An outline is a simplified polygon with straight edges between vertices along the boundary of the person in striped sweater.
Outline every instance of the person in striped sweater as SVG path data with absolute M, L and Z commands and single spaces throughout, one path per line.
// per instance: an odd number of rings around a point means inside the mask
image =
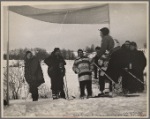
M 73 66 L 73 71 L 77 74 L 78 74 L 79 83 L 80 87 L 80 98 L 83 99 L 86 97 L 87 98 L 91 97 L 92 95 L 92 82 L 91 78 L 92 80 L 91 74 L 92 76 L 92 71 L 93 67 L 92 69 L 92 64 L 90 60 L 91 59 L 85 56 L 84 55 L 83 51 L 84 50 L 80 49 L 78 51 L 78 56 L 75 60 Z M 85 87 L 87 90 L 87 96 L 85 96 Z

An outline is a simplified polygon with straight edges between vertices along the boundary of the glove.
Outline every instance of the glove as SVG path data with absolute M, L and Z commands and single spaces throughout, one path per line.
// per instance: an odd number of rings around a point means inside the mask
M 79 74 L 80 71 L 77 67 L 75 70 L 75 73 Z
M 99 59 L 98 61 L 98 65 L 101 66 L 103 65 L 103 60 Z
M 127 68 L 123 68 L 127 71 L 129 69 Z

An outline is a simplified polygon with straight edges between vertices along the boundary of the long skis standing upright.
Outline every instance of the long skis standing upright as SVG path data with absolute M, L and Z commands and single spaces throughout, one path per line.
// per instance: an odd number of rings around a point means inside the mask
M 65 86 L 64 84 L 65 87 L 65 90 L 66 98 L 69 99 L 68 88 L 67 83 L 66 74 L 65 74 L 64 78 L 65 84 L 64 82 Z
M 26 83 L 25 79 L 23 71 L 24 73 L 24 66 L 19 67 L 21 68 L 22 74 L 21 73 L 22 77 L 22 81 L 24 90 L 25 96 L 25 101 L 26 103 L 29 93 L 29 91 L 26 92 L 26 88 L 25 85 L 26 85 L 25 81 Z

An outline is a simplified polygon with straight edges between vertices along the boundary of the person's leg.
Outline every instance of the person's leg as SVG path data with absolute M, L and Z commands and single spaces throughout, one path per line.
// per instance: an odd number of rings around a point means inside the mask
M 135 81 L 135 79 L 129 74 L 126 72 L 125 72 L 123 77 L 125 81 L 125 85 L 126 83 L 125 88 L 126 89 L 128 93 L 135 93 L 135 88 L 137 87 L 135 83 L 134 85 Z M 130 69 L 130 71 L 131 71 L 131 70 Z
M 61 98 L 65 98 L 64 87 L 64 83 L 62 74 L 61 76 L 60 74 L 57 78 L 57 82 L 58 80 L 57 85 L 58 97 Z
M 88 97 L 91 96 L 92 96 L 92 80 L 87 80 L 86 82 L 86 86 Z
M 34 96 L 34 98 L 35 96 L 34 101 L 37 101 L 39 97 L 38 90 L 37 86 L 36 88 L 35 86 Z
M 140 88 L 139 92 L 143 92 L 144 90 L 144 84 L 140 83 L 139 82 Z M 144 78 L 142 74 L 141 78 L 140 78 L 143 83 L 144 83 Z
M 64 90 L 61 90 L 60 95 L 60 97 L 66 99 L 65 93 Z
M 111 93 L 112 91 L 112 87 L 113 89 L 112 85 L 112 81 L 108 81 L 110 82 L 109 85 L 110 83 L 109 90 Z
M 33 101 L 37 101 L 39 97 L 38 93 L 38 89 L 36 85 L 35 84 L 31 84 L 30 87 L 30 93 L 31 91 Z
M 80 88 L 80 97 L 81 97 L 85 96 L 85 90 L 84 92 L 85 88 L 85 81 L 81 81 L 79 82 Z
M 130 86 L 128 85 L 129 83 L 128 79 L 129 80 L 128 78 L 128 74 L 123 70 L 121 74 L 122 76 L 122 89 L 124 94 L 126 95 L 129 91 L 128 87 Z
M 58 99 L 59 97 L 58 93 L 59 95 L 58 82 L 59 84 L 58 79 L 55 75 L 55 77 L 51 77 L 51 83 L 52 97 L 54 99 Z
M 94 66 L 94 76 L 96 80 L 97 78 L 97 68 L 98 67 Z
M 62 80 L 62 84 L 60 90 L 60 97 L 66 99 L 65 93 L 64 90 L 64 86 L 63 77 Z
M 105 76 L 100 76 L 99 79 L 100 90 L 102 94 L 103 94 L 103 93 L 105 86 Z
M 136 88 L 137 92 L 138 92 L 142 93 L 144 90 L 144 84 L 143 84 L 138 81 L 136 81 L 137 83 L 137 90 Z M 138 73 L 140 74 L 136 76 L 144 83 L 144 78 L 143 73 Z

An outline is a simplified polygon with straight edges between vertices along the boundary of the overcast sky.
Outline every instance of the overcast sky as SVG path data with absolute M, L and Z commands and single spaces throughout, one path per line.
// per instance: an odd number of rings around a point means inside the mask
M 65 48 L 67 49 L 76 50 L 80 48 L 85 48 L 86 46 L 90 46 L 93 44 L 96 46 L 100 45 L 101 38 L 100 38 L 98 29 L 104 27 L 104 26 L 108 27 L 108 25 L 106 24 L 85 25 L 81 24 L 82 25 L 76 24 L 77 25 L 63 24 L 55 24 L 44 22 L 30 18 L 11 12 L 10 13 L 10 37 L 9 35 L 10 41 L 10 51 L 11 49 L 22 48 L 36 48 L 34 47 L 44 48 L 48 51 L 52 51 L 55 47 Z M 146 25 L 145 21 L 146 17 L 145 11 L 146 9 L 142 10 L 145 7 L 141 8 L 141 12 L 137 12 L 143 15 L 144 13 L 144 18 L 139 21 L 135 18 L 134 23 L 137 24 L 140 22 L 144 23 L 144 25 L 142 28 L 143 29 L 142 32 L 141 36 L 145 36 L 143 37 L 146 38 L 146 32 L 145 34 L 146 29 Z M 129 34 L 123 33 L 119 33 L 121 30 L 117 31 L 117 28 L 120 28 L 116 26 L 115 32 L 114 34 L 119 32 L 118 38 L 121 44 L 126 40 L 121 37 L 122 36 L 126 36 Z M 137 43 L 139 47 L 143 47 L 143 43 L 146 41 L 142 39 L 138 39 Z M 114 14 L 118 15 L 123 13 L 114 11 Z M 4 50 L 6 50 L 6 43 L 4 40 Z M 141 26 L 140 25 L 138 34 L 141 33 Z M 131 25 L 129 24 L 124 24 L 124 29 L 126 25 Z M 130 5 L 129 8 L 133 8 Z M 135 29 L 131 31 L 136 31 L 136 29 Z M 129 20 L 132 20 L 134 17 L 134 15 L 133 18 Z M 133 23 L 131 23 L 132 26 L 133 24 Z M 122 28 L 121 26 L 120 29 Z M 128 40 L 130 39 L 125 39 Z
M 76 24 L 78 25 L 62 24 L 54 24 L 40 21 L 30 18 L 11 12 L 10 13 L 10 49 L 19 48 L 23 48 L 27 47 L 28 48 L 32 48 L 37 47 L 44 48 L 49 51 L 50 51 L 56 47 L 64 48 L 73 50 L 77 50 L 79 48 L 85 48 L 86 46 L 90 46 L 93 44 L 97 46 L 98 45 L 100 45 L 100 42 L 101 38 L 99 37 L 99 33 L 98 29 L 104 26 L 108 26 L 107 24 L 99 25 L 82 25 Z

